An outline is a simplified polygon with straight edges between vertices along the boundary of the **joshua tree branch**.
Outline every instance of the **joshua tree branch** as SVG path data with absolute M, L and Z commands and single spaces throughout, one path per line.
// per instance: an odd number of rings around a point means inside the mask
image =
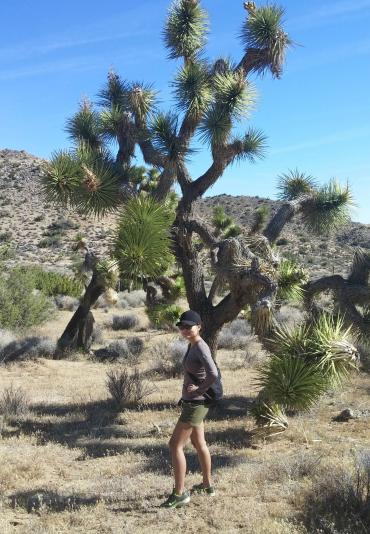
M 305 204 L 308 202 L 309 196 L 305 195 L 298 198 L 298 199 L 290 201 L 284 203 L 277 212 L 271 219 L 267 226 L 263 232 L 263 234 L 269 241 L 271 243 L 275 241 L 278 238 L 286 224 L 298 213 L 303 209 Z
M 216 238 L 212 233 L 205 223 L 198 220 L 193 220 L 186 221 L 185 226 L 190 232 L 194 232 L 198 234 L 201 238 L 204 243 L 210 248 L 215 248 L 219 246 L 219 242 Z

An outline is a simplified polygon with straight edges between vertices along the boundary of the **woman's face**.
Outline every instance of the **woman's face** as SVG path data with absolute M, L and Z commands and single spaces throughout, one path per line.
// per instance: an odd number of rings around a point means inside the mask
M 182 336 L 183 337 L 189 341 L 190 341 L 198 337 L 200 331 L 200 327 L 199 325 L 187 326 L 179 326 L 179 330 Z

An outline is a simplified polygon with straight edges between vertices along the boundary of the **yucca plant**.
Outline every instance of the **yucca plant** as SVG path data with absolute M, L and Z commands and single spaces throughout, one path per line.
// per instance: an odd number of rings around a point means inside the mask
M 264 394 L 267 398 L 288 410 L 301 411 L 309 409 L 317 402 L 320 397 L 327 389 L 327 382 L 320 366 L 315 363 L 309 363 L 303 358 L 291 356 L 280 357 L 276 356 L 272 356 L 259 370 L 259 376 L 256 383 L 263 388 Z
M 304 293 L 303 285 L 308 281 L 308 273 L 304 268 L 291 259 L 283 259 L 280 263 L 278 269 L 278 284 L 277 299 L 279 302 L 286 301 L 298 301 L 302 300 Z
M 318 362 L 330 385 L 335 386 L 340 385 L 343 381 L 349 377 L 350 373 L 358 368 L 359 358 L 358 352 L 353 343 L 353 328 L 344 326 L 344 319 L 340 317 L 334 317 L 326 313 L 322 313 L 315 321 L 311 329 L 311 337 L 317 348 L 318 358 Z
M 343 319 L 326 314 L 322 314 L 315 321 L 290 328 L 282 326 L 276 329 L 270 345 L 274 354 L 268 361 L 261 366 L 257 382 L 262 389 L 259 397 L 268 400 L 268 405 L 275 403 L 283 409 L 297 411 L 307 410 L 313 406 L 326 391 L 343 383 L 358 366 L 358 352 L 352 344 L 351 329 L 344 327 Z M 257 420 L 260 420 L 256 412 Z
M 309 194 L 315 191 L 317 187 L 317 181 L 311 176 L 299 171 L 298 169 L 295 169 L 283 174 L 278 177 L 278 199 L 290 201 L 296 199 L 300 196 L 305 194 Z
M 146 278 L 155 278 L 164 272 L 173 261 L 173 257 L 170 251 L 170 238 L 169 229 L 174 217 L 174 212 L 164 204 L 156 201 L 152 198 L 142 194 L 126 203 L 119 220 L 117 233 L 114 242 L 114 254 L 118 262 L 121 274 L 126 280 L 130 280 L 136 283 Z
M 261 231 L 268 218 L 270 211 L 269 207 L 266 205 L 262 206 L 261 206 L 256 209 L 253 215 L 253 220 L 252 225 L 250 231 L 251 234 L 257 233 Z
M 260 399 L 259 397 L 253 405 L 251 410 L 251 414 L 255 417 L 256 422 L 258 426 L 270 428 L 275 428 L 285 430 L 289 425 L 287 417 L 283 409 L 279 404 L 275 403 L 269 403 L 267 399 L 263 401 L 263 395 Z
M 317 234 L 328 233 L 329 230 L 338 228 L 346 223 L 350 221 L 350 209 L 354 204 L 352 195 L 350 190 L 348 184 L 344 187 L 334 180 L 331 180 L 328 184 L 321 187 L 303 207 L 303 216 L 306 226 L 313 232 Z

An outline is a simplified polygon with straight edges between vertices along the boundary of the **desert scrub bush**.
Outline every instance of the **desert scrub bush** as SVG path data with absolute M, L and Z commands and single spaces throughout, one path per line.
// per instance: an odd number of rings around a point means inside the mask
M 0 414 L 7 418 L 22 415 L 28 412 L 29 406 L 29 402 L 27 397 L 24 391 L 20 388 L 14 388 L 12 384 L 10 387 L 6 388 L 3 392 L 0 397 Z
M 3 244 L 5 245 L 0 245 L 0 262 L 3 261 L 10 260 L 8 259 L 13 259 L 15 256 L 16 250 L 15 252 L 15 247 L 9 244 Z
M 94 324 L 92 336 L 92 343 L 101 344 L 103 343 L 103 338 L 104 340 L 103 333 L 103 328 L 99 325 L 95 323 Z
M 60 310 L 74 311 L 78 307 L 79 303 L 79 301 L 77 298 L 71 297 L 67 295 L 57 295 L 54 300 L 57 307 Z
M 144 342 L 141 337 L 134 336 L 126 338 L 126 343 L 129 350 L 133 356 L 137 356 L 141 355 L 144 349 Z
M 3 349 L 8 345 L 15 340 L 15 337 L 12 332 L 4 329 L 0 329 L 0 361 L 1 359 L 1 354 Z
M 69 276 L 58 273 L 44 271 L 40 269 L 36 276 L 35 280 L 36 288 L 38 289 L 48 296 L 52 296 L 61 295 L 78 298 L 81 294 L 83 290 L 83 284 L 77 280 Z
M 83 284 L 79 281 L 69 276 L 55 272 L 50 271 L 46 271 L 37 266 L 24 266 L 16 268 L 19 273 L 28 273 L 33 281 L 34 287 L 43 293 L 48 296 L 53 296 L 62 295 L 76 298 L 80 296 L 84 288 Z
M 126 308 L 128 307 L 135 308 L 144 306 L 146 301 L 146 294 L 144 290 L 135 290 L 131 291 L 126 291 L 119 293 L 119 303 L 125 303 L 120 305 L 121 307 Z
M 152 371 L 167 378 L 171 377 L 172 378 L 182 376 L 183 372 L 183 366 L 182 362 L 188 346 L 187 341 L 175 340 L 169 343 L 163 341 L 153 346 L 150 350 L 149 357 L 153 362 Z
M 263 465 L 260 475 L 261 481 L 272 483 L 270 482 L 282 483 L 287 480 L 296 481 L 305 478 L 313 479 L 320 472 L 322 456 L 308 451 L 301 451 L 295 454 L 287 456 L 286 455 L 276 458 L 271 462 Z
M 54 355 L 56 348 L 56 343 L 47 337 L 28 337 L 26 338 L 12 341 L 0 350 L 0 362 L 5 363 L 15 361 L 19 361 L 31 358 L 43 357 L 50 358 Z
M 113 362 L 119 360 L 132 364 L 137 362 L 144 349 L 144 343 L 142 339 L 137 337 L 127 337 L 129 338 L 112 341 L 106 348 L 99 349 L 95 351 L 96 358 L 102 361 L 108 361 Z
M 51 309 L 51 303 L 47 297 L 43 294 L 34 292 L 33 276 L 29 273 L 20 271 L 19 269 L 12 269 L 8 275 L 0 275 L 0 327 L 15 329 L 21 329 L 40 324 L 50 317 Z
M 178 306 L 174 304 L 168 305 L 164 304 L 160 304 L 153 307 L 147 307 L 146 312 L 150 321 L 155 328 L 162 329 L 173 329 L 181 314 L 183 310 Z
M 370 451 L 365 451 L 359 457 L 351 470 L 341 468 L 336 470 L 324 471 L 315 480 L 311 490 L 306 494 L 303 507 L 304 522 L 309 532 L 321 532 L 330 534 L 345 533 L 367 534 L 370 530 Z
M 221 331 L 219 336 L 218 343 L 218 348 L 229 349 L 245 348 L 248 342 L 251 331 L 250 326 L 246 320 L 240 319 L 236 319 L 230 323 L 225 325 Z
M 144 380 L 138 369 L 136 368 L 130 373 L 125 367 L 108 371 L 107 374 L 106 385 L 117 409 L 122 409 L 124 408 L 138 405 L 142 400 L 154 392 L 157 388 Z
M 139 321 L 138 317 L 134 314 L 127 314 L 119 316 L 117 315 L 113 316 L 112 321 L 112 329 L 115 330 L 125 330 L 132 329 L 138 326 L 139 325 Z

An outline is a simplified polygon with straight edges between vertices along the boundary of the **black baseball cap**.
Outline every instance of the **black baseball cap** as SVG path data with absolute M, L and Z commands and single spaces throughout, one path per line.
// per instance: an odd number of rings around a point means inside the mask
M 200 315 L 196 312 L 192 310 L 188 310 L 181 315 L 178 322 L 177 321 L 176 326 L 180 326 L 182 325 L 189 326 L 200 325 L 201 323 L 201 319 Z

